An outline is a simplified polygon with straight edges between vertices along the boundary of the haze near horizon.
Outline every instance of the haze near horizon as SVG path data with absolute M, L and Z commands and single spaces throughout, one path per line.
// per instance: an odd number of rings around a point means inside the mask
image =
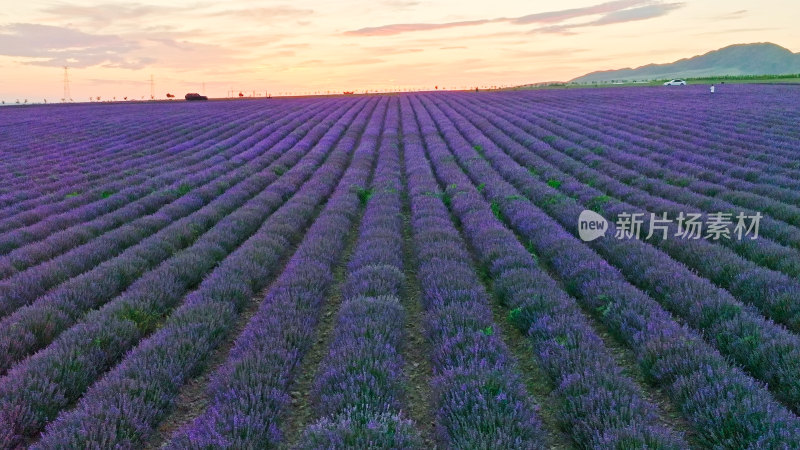
M 127 3 L 111 1 L 100 2 L 70 1 L 14 3 L 0 13 L 0 70 L 3 74 L 0 97 L 7 102 L 20 99 L 59 101 L 62 96 L 63 65 L 69 67 L 71 97 L 77 102 L 98 96 L 136 99 L 150 96 L 150 76 L 154 77 L 156 99 L 169 92 L 182 97 L 185 92 L 201 92 L 217 98 L 236 92 L 280 95 L 325 92 L 421 89 L 511 85 L 571 79 L 592 71 L 669 62 L 737 43 L 772 42 L 798 52 L 800 37 L 794 30 L 793 3 L 785 0 L 767 0 L 756 5 L 742 0 L 722 1 L 565 0 L 553 8 L 521 1 L 483 2 L 388 0 L 374 2 L 301 0 L 293 2 L 258 1 L 218 3 L 182 0 L 158 3 Z

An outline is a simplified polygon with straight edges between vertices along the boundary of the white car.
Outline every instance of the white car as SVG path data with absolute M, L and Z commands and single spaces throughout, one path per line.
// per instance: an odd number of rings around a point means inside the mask
M 662 85 L 667 86 L 683 86 L 687 85 L 686 81 L 681 79 L 675 79 L 666 82 Z

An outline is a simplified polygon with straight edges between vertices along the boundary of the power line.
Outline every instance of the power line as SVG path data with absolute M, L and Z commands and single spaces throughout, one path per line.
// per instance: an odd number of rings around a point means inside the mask
M 70 86 L 68 71 L 68 66 L 63 66 L 64 70 L 63 85 L 63 93 L 62 102 L 67 102 L 71 101 Z

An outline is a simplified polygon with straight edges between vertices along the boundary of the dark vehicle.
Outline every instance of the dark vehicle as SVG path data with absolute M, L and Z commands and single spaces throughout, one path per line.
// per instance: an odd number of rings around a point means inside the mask
M 208 100 L 208 96 L 203 96 L 197 93 L 187 93 L 185 96 L 185 100 L 190 101 Z

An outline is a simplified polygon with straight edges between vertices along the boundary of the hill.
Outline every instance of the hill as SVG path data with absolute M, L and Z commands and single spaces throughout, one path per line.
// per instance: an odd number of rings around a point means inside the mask
M 783 47 L 770 43 L 753 43 L 732 45 L 700 55 L 665 64 L 649 64 L 641 67 L 593 72 L 571 80 L 571 82 L 585 83 L 590 82 L 606 82 L 614 80 L 644 80 L 717 76 L 724 75 L 772 75 L 800 73 L 800 53 L 794 53 Z

